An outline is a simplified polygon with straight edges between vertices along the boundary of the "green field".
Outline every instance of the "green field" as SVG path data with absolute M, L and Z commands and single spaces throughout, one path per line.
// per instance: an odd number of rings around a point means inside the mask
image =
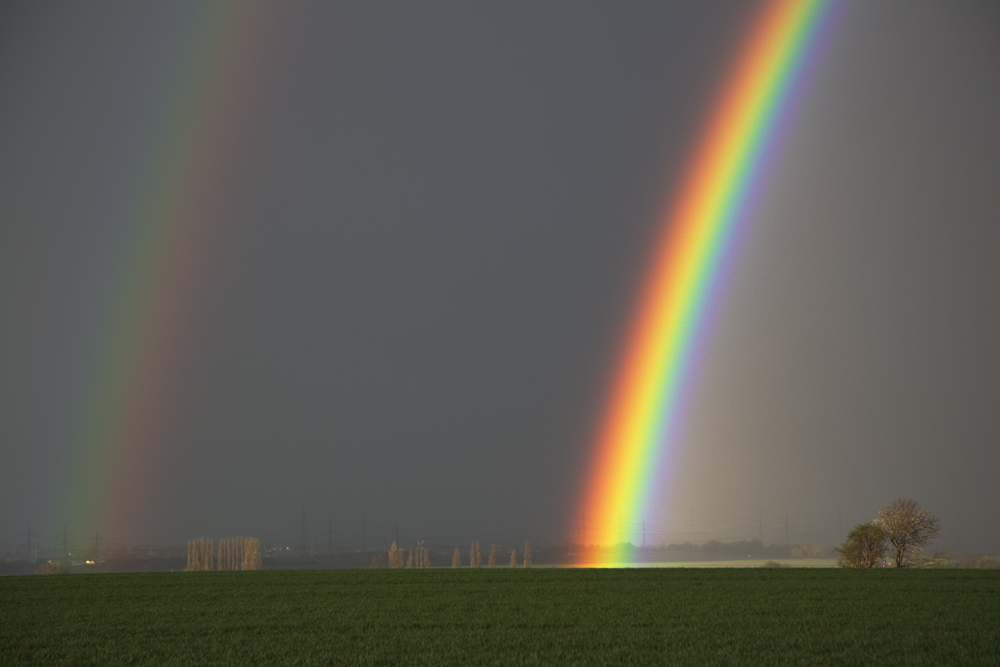
M 1000 665 L 1000 572 L 969 570 L 710 569 L 506 570 L 340 570 L 25 576 L 0 578 L 0 663 L 5 665 L 326 664 L 388 665 L 567 664 L 814 664 Z

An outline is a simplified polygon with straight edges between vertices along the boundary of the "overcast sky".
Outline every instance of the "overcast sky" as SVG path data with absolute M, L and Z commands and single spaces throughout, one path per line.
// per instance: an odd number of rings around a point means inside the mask
M 304 508 L 309 530 L 325 537 L 328 520 L 342 546 L 359 544 L 362 512 L 372 541 L 399 530 L 405 539 L 549 540 L 575 507 L 603 403 L 651 243 L 756 5 L 702 1 L 669 3 L 286 3 L 271 15 L 255 64 L 242 138 L 227 159 L 219 238 L 204 276 L 178 392 L 156 439 L 164 451 L 128 526 L 68 525 L 75 540 L 102 529 L 118 540 L 168 542 L 204 535 L 255 535 L 272 542 L 297 540 Z M 684 439 L 678 445 L 665 520 L 648 537 L 656 542 L 755 539 L 762 515 L 766 542 L 783 542 L 787 514 L 792 540 L 830 546 L 896 496 L 911 496 L 943 518 L 945 542 L 954 549 L 1000 551 L 1000 66 L 1000 9 L 994 2 L 847 2 L 808 81 L 759 208 L 735 257 L 691 392 Z M 87 365 L 106 319 L 105 268 L 127 261 L 120 240 L 143 160 L 170 91 L 165 73 L 198 16 L 197 3 L 23 3 L 0 11 L 0 552 L 16 549 L 28 524 L 51 543 L 74 514 L 62 463 L 81 454 L 73 422 L 88 390 Z

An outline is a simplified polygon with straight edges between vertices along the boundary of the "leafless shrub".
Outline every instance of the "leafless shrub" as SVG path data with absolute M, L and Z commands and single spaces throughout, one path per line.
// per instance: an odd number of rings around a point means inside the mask
M 917 502 L 911 499 L 900 498 L 891 502 L 878 513 L 876 522 L 884 532 L 886 538 L 893 547 L 893 560 L 896 567 L 925 567 L 944 556 L 940 553 L 930 557 L 924 556 L 922 548 L 934 540 L 940 532 L 939 520 L 934 514 L 921 508 Z
M 792 566 L 786 565 L 773 560 L 769 560 L 764 563 L 758 567 L 771 569 L 772 568 L 788 568 Z
M 956 556 L 954 560 L 949 562 L 949 567 L 964 569 L 1000 569 L 1000 557 L 996 557 L 977 553 L 969 554 Z
M 452 562 L 452 568 L 461 568 L 461 557 L 459 548 L 456 545 L 454 552 Z
M 51 561 L 42 564 L 35 568 L 32 573 L 35 574 L 64 574 L 68 572 L 67 570 L 63 568 L 57 563 Z
M 929 556 L 923 555 L 915 566 L 930 568 L 947 568 L 950 564 L 950 560 L 948 557 L 946 552 L 940 551 Z
M 988 556 L 983 556 L 977 559 L 975 566 L 978 569 L 1000 569 L 1000 558 Z
M 496 564 L 496 548 L 495 544 L 491 544 L 491 549 L 488 558 L 488 567 L 492 569 Z
M 524 552 L 523 563 L 524 568 L 531 568 L 531 555 L 530 546 L 528 540 L 525 540 Z

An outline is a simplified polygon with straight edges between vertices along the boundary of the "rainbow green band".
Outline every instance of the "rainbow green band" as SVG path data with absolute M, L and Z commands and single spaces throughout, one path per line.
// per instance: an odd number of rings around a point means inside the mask
M 239 164 L 245 126 L 261 93 L 260 61 L 273 37 L 274 14 L 280 3 L 209 2 L 193 4 L 176 45 L 174 65 L 162 85 L 167 92 L 150 131 L 153 137 L 139 161 L 143 170 L 137 195 L 124 221 L 110 291 L 103 296 L 102 329 L 97 330 L 65 472 L 63 506 L 55 508 L 75 530 L 98 530 L 109 536 L 142 535 L 157 487 L 170 479 L 169 469 L 181 454 L 170 430 L 181 396 L 186 372 L 193 360 L 203 301 L 202 293 L 218 260 L 216 254 L 229 206 L 229 180 Z
M 584 543 L 605 548 L 583 550 L 578 563 L 586 565 L 628 564 L 631 560 L 629 544 L 636 526 L 657 520 L 660 509 L 653 500 L 662 496 L 669 472 L 663 469 L 678 418 L 680 398 L 717 280 L 742 218 L 746 216 L 764 173 L 768 151 L 772 148 L 793 93 L 827 21 L 832 3 L 825 0 L 773 0 L 766 2 L 734 64 L 684 178 L 678 198 L 663 219 L 664 234 L 656 247 L 596 440 L 589 476 L 578 516 Z

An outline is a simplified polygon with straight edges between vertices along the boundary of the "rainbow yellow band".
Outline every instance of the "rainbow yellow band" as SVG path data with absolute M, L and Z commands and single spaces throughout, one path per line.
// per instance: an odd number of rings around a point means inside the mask
M 762 165 L 794 91 L 833 5 L 827 0 L 770 0 L 765 3 L 737 57 L 690 164 L 676 200 L 663 219 L 664 233 L 656 248 L 600 426 L 578 519 L 585 544 L 613 547 L 595 551 L 602 556 L 581 555 L 580 565 L 598 566 L 630 563 L 628 543 L 634 535 L 634 527 L 653 518 L 656 508 L 650 507 L 657 486 L 664 483 L 661 464 L 672 445 L 671 430 L 677 419 L 679 393 L 688 371 L 697 336 L 726 252 L 763 170 Z

